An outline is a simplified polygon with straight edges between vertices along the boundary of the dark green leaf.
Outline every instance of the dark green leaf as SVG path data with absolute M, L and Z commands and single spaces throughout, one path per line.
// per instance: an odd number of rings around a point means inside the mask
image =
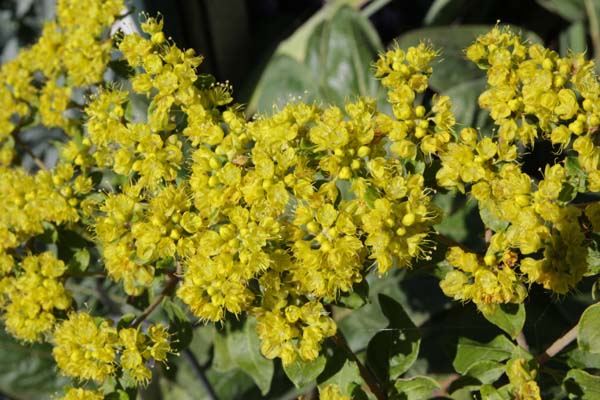
M 329 384 L 334 384 L 339 386 L 343 395 L 350 395 L 356 385 L 360 385 L 362 381 L 357 364 L 353 361 L 349 360 L 338 351 L 334 353 L 333 357 L 329 357 L 323 373 L 318 378 L 319 387 L 323 387 Z
M 0 392 L 19 399 L 28 400 L 36 400 L 44 398 L 50 398 L 53 393 L 62 392 L 62 388 L 70 381 L 57 375 L 57 368 L 51 353 L 52 349 L 50 345 L 46 344 L 23 345 L 18 342 L 4 330 L 4 326 L 0 326 L 0 371 Z
M 493 312 L 483 312 L 484 317 L 489 321 L 499 327 L 507 333 L 514 339 L 521 331 L 525 322 L 526 316 L 525 306 L 522 304 L 502 304 L 497 306 Z
M 587 308 L 583 313 L 579 322 L 577 339 L 579 348 L 584 351 L 592 353 L 600 353 L 600 302 Z
M 537 0 L 538 4 L 554 13 L 555 13 L 566 19 L 570 21 L 584 20 L 586 15 L 585 8 L 584 0 Z
M 170 322 L 169 327 L 169 332 L 172 334 L 171 341 L 172 346 L 175 351 L 180 351 L 188 347 L 192 340 L 193 336 L 193 328 L 189 319 L 178 302 L 180 300 L 173 300 L 167 297 L 162 303 L 162 306 L 168 317 Z
M 316 82 L 312 77 L 309 69 L 305 66 L 289 56 L 285 55 L 277 55 L 269 64 L 265 70 L 259 84 L 260 92 L 256 108 L 260 113 L 271 113 L 274 107 L 281 108 L 290 101 L 291 98 L 302 98 L 307 102 L 313 102 L 318 98 L 319 90 Z
M 421 339 L 418 329 L 412 322 L 400 303 L 388 296 L 381 294 L 379 296 L 379 302 L 383 313 L 389 321 L 387 328 L 382 331 L 377 333 L 370 341 L 367 348 L 367 365 L 382 382 L 386 382 L 399 376 L 403 373 L 407 371 L 417 358 Z
M 313 384 L 324 369 L 327 361 L 325 357 L 321 354 L 318 358 L 311 362 L 303 362 L 302 360 L 298 359 L 291 364 L 283 367 L 285 372 L 288 377 L 297 388 L 302 388 L 308 385 Z
M 502 362 L 510 357 L 516 346 L 504 335 L 500 335 L 487 343 L 481 343 L 467 338 L 461 337 L 458 342 L 457 351 L 453 364 L 456 371 L 462 374 L 464 374 L 475 364 L 483 360 Z
M 241 330 L 237 331 L 231 331 L 227 339 L 230 357 L 240 369 L 252 377 L 257 385 L 260 389 L 263 395 L 269 391 L 274 371 L 273 361 L 265 358 L 260 351 L 260 341 L 255 330 L 256 326 L 256 320 L 249 317 Z
M 479 116 L 482 112 L 478 104 L 479 95 L 485 90 L 487 83 L 486 78 L 480 78 L 478 79 L 468 80 L 446 89 L 442 94 L 449 96 L 452 102 L 452 110 L 454 113 L 456 120 L 460 127 L 477 126 Z
M 584 400 L 596 400 L 600 398 L 600 377 L 592 375 L 590 373 L 577 369 L 573 369 L 568 372 L 563 382 L 563 386 L 565 390 L 569 395 L 569 398 Z
M 398 398 L 402 400 L 414 400 L 431 399 L 433 391 L 440 388 L 439 383 L 433 379 L 425 376 L 418 376 L 407 379 L 399 379 L 393 384 L 398 392 L 399 396 Z
M 371 66 L 382 46 L 377 34 L 367 19 L 349 7 L 341 7 L 330 20 L 325 21 L 314 30 L 308 41 L 305 64 L 311 72 L 320 89 L 321 98 L 325 101 L 341 106 L 350 98 L 358 96 L 365 96 L 378 97 L 377 93 L 380 88 L 378 83 L 373 77 Z
M 431 5 L 423 21 L 425 25 L 442 25 L 449 24 L 462 13 L 464 12 L 464 8 L 468 0 L 435 0 Z

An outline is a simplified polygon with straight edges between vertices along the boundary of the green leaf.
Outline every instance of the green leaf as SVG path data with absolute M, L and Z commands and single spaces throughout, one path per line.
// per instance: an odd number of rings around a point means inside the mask
M 583 351 L 579 348 L 575 348 L 566 353 L 567 357 L 567 364 L 572 368 L 589 369 L 587 368 L 600 369 L 600 354 L 591 353 Z
M 600 377 L 592 375 L 590 373 L 577 369 L 572 369 L 567 374 L 563 382 L 563 386 L 565 390 L 569 395 L 569 398 L 584 400 L 596 400 L 600 398 Z
M 452 110 L 459 126 L 477 126 L 479 117 L 482 112 L 478 104 L 479 95 L 485 90 L 487 83 L 486 78 L 480 78 L 465 81 L 449 88 L 444 91 L 443 94 L 449 96 L 452 101 Z
M 82 248 L 74 252 L 68 265 L 70 271 L 77 271 L 84 272 L 89 265 L 90 261 L 90 254 L 86 248 Z
M 510 358 L 515 346 L 505 335 L 500 335 L 487 343 L 482 343 L 463 337 L 459 338 L 456 355 L 453 364 L 456 371 L 462 374 L 466 374 L 471 367 L 482 360 L 495 361 L 500 362 Z
M 580 53 L 585 52 L 587 48 L 586 29 L 584 22 L 580 21 L 574 22 L 561 32 L 559 36 L 559 45 L 560 53 L 563 57 L 567 56 L 569 51 L 572 51 L 576 53 Z
M 417 358 L 419 350 L 421 338 L 418 329 L 410 319 L 401 304 L 396 301 L 392 298 L 383 294 L 379 294 L 379 302 L 383 313 L 389 321 L 387 328 L 373 336 L 367 347 L 367 365 L 382 382 L 386 382 L 399 376 L 403 373 L 407 371 Z
M 425 376 L 418 376 L 407 379 L 398 379 L 394 384 L 395 388 L 398 392 L 399 396 L 398 398 L 402 400 L 417 400 L 428 399 L 432 397 L 432 392 L 440 387 L 439 383 L 433 379 Z
M 226 372 L 234 368 L 235 368 L 235 364 L 230 355 L 229 350 L 227 343 L 227 336 L 219 331 L 215 330 L 214 334 L 213 343 L 213 347 L 214 357 L 212 365 L 213 369 L 220 372 Z
M 260 341 L 256 332 L 256 319 L 252 318 L 248 318 L 241 330 L 230 332 L 227 339 L 227 343 L 229 350 L 229 354 L 234 363 L 243 371 L 252 377 L 264 396 L 269 391 L 274 371 L 273 361 L 265 358 L 260 351 Z
M 318 83 L 322 100 L 341 106 L 349 99 L 359 96 L 366 96 L 377 97 L 378 90 L 383 93 L 377 81 L 372 75 L 371 65 L 383 47 L 375 30 L 366 18 L 348 7 L 341 7 L 330 20 L 324 22 L 314 30 L 308 41 L 305 64 L 312 73 L 312 76 Z
M 481 219 L 486 226 L 496 232 L 501 232 L 505 230 L 508 226 L 508 221 L 503 220 L 497 217 L 496 213 L 489 209 L 494 205 L 490 202 L 486 203 L 479 203 L 479 211 Z
M 339 6 L 330 8 L 317 19 L 309 21 L 310 29 L 299 28 L 303 31 L 301 38 L 293 42 L 297 49 L 291 50 L 289 43 L 279 49 L 265 69 L 248 107 L 248 112 L 252 113 L 256 110 L 263 113 L 271 113 L 274 104 L 279 107 L 289 102 L 291 97 L 302 97 L 305 102 L 319 101 L 343 106 L 346 101 L 357 96 L 370 96 L 384 101 L 385 96 L 381 87 L 372 75 L 371 65 L 383 47 L 375 30 L 367 19 L 350 7 Z
M 484 360 L 474 362 L 464 374 L 475 378 L 484 384 L 489 384 L 493 383 L 504 374 L 505 370 L 504 364 L 494 361 Z
M 596 244 L 587 248 L 587 254 L 586 261 L 588 268 L 588 270 L 585 275 L 588 276 L 592 276 L 600 273 L 600 251 L 596 248 Z
M 537 0 L 538 4 L 552 12 L 557 14 L 566 19 L 572 21 L 584 20 L 586 15 L 584 1 L 586 0 Z
M 514 340 L 521 331 L 525 323 L 526 315 L 525 306 L 522 304 L 502 304 L 497 306 L 493 312 L 488 312 L 484 311 L 483 315 L 487 320 L 500 328 L 510 335 Z
M 62 387 L 68 384 L 68 379 L 57 375 L 57 368 L 51 353 L 52 347 L 47 344 L 22 345 L 5 331 L 4 326 L 0 326 L 0 371 L 0 392 L 12 397 L 24 400 L 49 399 L 55 392 L 62 392 Z
M 600 302 L 587 308 L 582 315 L 578 325 L 578 334 L 577 339 L 579 348 L 584 351 L 592 353 L 600 353 Z
M 468 0 L 435 0 L 428 10 L 423 22 L 426 25 L 441 25 L 450 24 L 460 13 L 464 12 L 464 8 Z
M 318 378 L 318 384 L 319 388 L 332 384 L 339 386 L 343 395 L 350 395 L 356 385 L 359 385 L 363 382 L 356 362 L 349 360 L 339 351 L 335 351 L 332 357 L 328 357 L 326 365 L 324 370 Z
M 312 77 L 309 69 L 304 65 L 287 55 L 277 55 L 269 64 L 265 70 L 260 82 L 260 94 L 257 99 L 256 104 L 256 110 L 262 113 L 271 113 L 274 107 L 282 108 L 286 104 L 294 97 L 301 97 L 307 102 L 313 102 L 318 98 L 319 90 L 317 84 Z
M 297 388 L 302 388 L 315 382 L 318 377 L 324 369 L 327 359 L 321 354 L 318 358 L 311 362 L 303 362 L 302 360 L 298 359 L 290 365 L 284 365 L 283 368 L 287 376 Z
M 504 387 L 499 389 L 495 388 L 492 384 L 485 384 L 487 385 L 482 385 L 480 389 L 480 393 L 483 399 L 490 400 L 508 400 L 512 399 L 512 395 L 510 390 L 505 389 L 503 390 Z
M 192 340 L 193 336 L 193 328 L 189 319 L 183 310 L 180 304 L 178 304 L 179 300 L 173 300 L 167 297 L 162 301 L 162 307 L 166 313 L 170 322 L 169 327 L 169 331 L 172 335 L 171 340 L 172 346 L 175 351 L 180 351 L 188 347 Z

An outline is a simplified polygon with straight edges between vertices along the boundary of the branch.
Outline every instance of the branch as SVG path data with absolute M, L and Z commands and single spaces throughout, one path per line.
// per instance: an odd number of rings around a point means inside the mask
M 372 392 L 378 400 L 387 400 L 387 394 L 382 389 L 381 385 L 377 379 L 366 366 L 362 363 L 351 349 L 343 334 L 338 330 L 332 338 L 336 345 L 347 353 L 350 357 L 357 365 L 361 376 Z
M 578 330 L 578 325 L 574 325 L 568 332 L 558 339 L 551 345 L 541 354 L 537 356 L 537 361 L 542 365 L 561 351 L 577 338 Z
M 180 262 L 176 262 L 176 272 L 169 274 L 169 279 L 161 292 L 147 308 L 131 323 L 131 327 L 135 328 L 151 314 L 162 301 L 174 288 L 179 281 L 182 270 Z

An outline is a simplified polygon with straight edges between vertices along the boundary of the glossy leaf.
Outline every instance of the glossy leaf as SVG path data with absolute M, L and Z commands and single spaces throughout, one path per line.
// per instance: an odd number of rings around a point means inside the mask
M 418 329 L 410 319 L 404 310 L 401 304 L 386 295 L 379 294 L 379 302 L 383 313 L 389 321 L 388 327 L 377 333 L 370 341 L 367 348 L 367 359 L 366 364 L 382 382 L 387 382 L 388 380 L 396 378 L 408 370 L 415 361 L 418 355 L 421 338 Z
M 579 348 L 584 351 L 592 353 L 600 353 L 600 302 L 587 308 L 583 313 L 579 322 L 577 339 Z
M 569 393 L 569 398 L 585 400 L 596 400 L 600 398 L 600 377 L 591 374 L 585 371 L 577 369 L 574 369 L 569 371 L 563 381 L 563 385 L 567 393 Z
M 324 369 L 326 364 L 326 358 L 321 355 L 318 358 L 311 362 L 305 362 L 299 359 L 287 366 L 282 366 L 285 372 L 288 377 L 297 388 L 302 388 L 314 382 Z
M 67 384 L 68 380 L 57 374 L 57 368 L 51 353 L 52 347 L 47 344 L 36 344 L 28 346 L 23 346 L 13 338 L 5 331 L 4 326 L 0 326 L 0 333 L 0 375 L 0 392 L 19 399 L 28 400 L 36 400 L 46 398 L 50 398 L 53 393 L 62 392 L 62 387 Z
M 461 337 L 458 342 L 456 355 L 453 364 L 456 371 L 462 374 L 464 374 L 477 363 L 483 360 L 502 362 L 510 357 L 516 346 L 506 337 L 501 335 L 486 343 L 481 343 L 467 338 Z
M 482 360 L 476 362 L 469 367 L 464 374 L 475 378 L 482 383 L 486 384 L 490 384 L 494 382 L 504 374 L 505 370 L 504 364 L 494 361 L 486 360 Z
M 269 391 L 274 372 L 274 368 L 273 361 L 265 358 L 260 351 L 260 341 L 255 330 L 257 321 L 253 318 L 249 318 L 240 331 L 231 331 L 228 336 L 227 343 L 230 357 L 239 368 L 253 378 L 263 395 Z
M 490 322 L 499 327 L 507 333 L 514 339 L 521 331 L 525 323 L 526 315 L 525 306 L 522 304 L 502 304 L 497 306 L 493 312 L 483 312 L 483 316 Z
M 433 391 L 440 388 L 439 383 L 430 377 L 422 376 L 418 376 L 407 379 L 399 379 L 393 384 L 398 393 L 398 398 L 404 400 L 416 400 L 431 399 Z
M 585 11 L 585 5 L 584 0 L 537 0 L 538 4 L 552 12 L 557 14 L 566 19 L 572 21 L 582 20 L 585 19 L 586 12 Z

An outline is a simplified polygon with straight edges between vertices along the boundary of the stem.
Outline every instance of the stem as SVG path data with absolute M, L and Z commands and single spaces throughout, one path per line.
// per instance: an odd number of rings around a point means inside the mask
M 516 340 L 517 344 L 525 350 L 529 352 L 529 346 L 523 331 L 522 331 L 517 335 Z
M 584 1 L 589 24 L 590 34 L 594 53 L 594 57 L 597 63 L 596 67 L 599 67 L 598 63 L 600 63 L 600 28 L 598 20 L 598 16 L 596 12 L 596 9 L 592 0 L 586 0 Z
M 169 293 L 171 292 L 179 281 L 182 270 L 180 262 L 176 262 L 176 271 L 170 274 L 169 279 L 161 292 L 147 308 L 131 323 L 131 327 L 135 328 L 149 316 Z
M 543 353 L 537 356 L 537 361 L 541 364 L 546 362 L 557 354 L 577 338 L 578 330 L 578 325 L 575 325 L 566 333 L 549 346 Z
M 375 396 L 379 400 L 387 400 L 387 394 L 382 390 L 381 385 L 377 379 L 365 365 L 360 361 L 356 355 L 351 349 L 347 341 L 342 333 L 338 330 L 332 338 L 335 344 L 340 348 L 346 352 L 350 357 L 357 365 L 359 369 L 360 374 L 363 379 L 368 386 L 370 390 Z
M 207 378 L 204 372 L 204 368 L 200 365 L 198 361 L 194 355 L 188 348 L 182 351 L 184 358 L 188 361 L 197 377 L 198 377 L 202 385 L 206 392 L 208 399 L 213 400 L 217 400 L 218 397 L 211 384 Z

